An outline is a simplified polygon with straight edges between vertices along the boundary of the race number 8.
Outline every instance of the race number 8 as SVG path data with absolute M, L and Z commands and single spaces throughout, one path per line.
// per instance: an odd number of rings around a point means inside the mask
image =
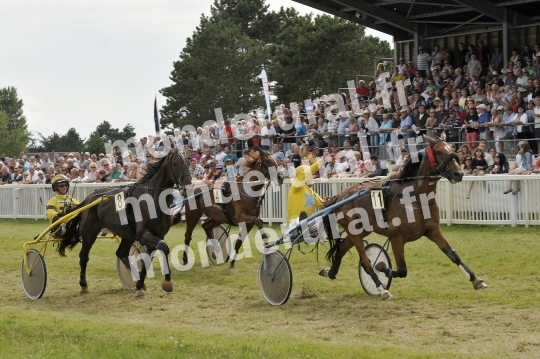
M 125 209 L 125 203 L 124 192 L 122 191 L 114 196 L 115 200 L 116 211 L 119 211 Z

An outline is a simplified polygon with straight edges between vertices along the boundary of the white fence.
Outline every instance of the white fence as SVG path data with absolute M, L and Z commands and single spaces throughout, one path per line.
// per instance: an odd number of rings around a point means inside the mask
M 444 179 L 438 182 L 436 197 L 440 210 L 441 224 L 512 225 L 540 225 L 540 175 L 521 176 L 503 175 L 488 175 L 481 177 L 465 176 L 463 182 L 453 185 Z M 2 185 L 0 189 L 0 218 L 32 218 L 36 219 L 45 218 L 45 206 L 48 199 L 52 197 L 53 193 L 49 185 Z M 261 219 L 266 222 L 273 223 L 283 223 L 286 216 L 287 208 L 287 196 L 290 187 L 290 183 L 287 179 L 281 188 L 270 186 L 262 207 Z M 358 178 L 346 178 L 342 179 L 315 180 L 314 188 L 322 197 L 336 195 L 353 183 L 366 180 Z M 81 200 L 97 188 L 102 188 L 102 184 L 92 183 L 86 184 L 76 184 L 74 197 Z M 508 180 L 517 180 L 521 180 L 521 190 L 518 195 L 504 194 Z M 469 199 L 465 198 L 471 181 L 475 182 Z M 108 184 L 108 186 L 119 186 L 124 184 Z M 75 186 L 71 186 L 70 193 Z

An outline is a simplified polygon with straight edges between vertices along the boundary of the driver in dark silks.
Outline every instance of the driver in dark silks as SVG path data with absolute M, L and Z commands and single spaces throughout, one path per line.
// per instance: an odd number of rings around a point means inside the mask
M 55 191 L 55 196 L 48 200 L 46 207 L 46 214 L 51 224 L 67 214 L 72 210 L 72 208 L 79 204 L 79 201 L 73 198 L 67 194 L 69 187 L 69 179 L 63 175 L 57 175 L 52 179 L 51 184 L 53 191 Z M 62 224 L 60 228 L 56 230 L 54 236 L 57 238 L 61 237 L 66 232 L 65 224 Z

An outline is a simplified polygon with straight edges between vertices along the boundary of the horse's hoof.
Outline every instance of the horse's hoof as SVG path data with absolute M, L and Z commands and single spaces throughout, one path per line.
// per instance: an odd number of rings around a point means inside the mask
M 231 266 L 228 268 L 233 269 L 236 268 L 234 266 L 234 262 L 231 262 L 230 265 Z
M 330 268 L 324 268 L 320 270 L 319 275 L 325 277 L 329 277 L 329 274 Z
M 135 298 L 138 299 L 145 299 L 146 295 L 144 290 L 140 289 L 141 290 L 137 290 Z
M 473 282 L 473 286 L 475 290 L 479 290 L 487 288 L 487 286 L 481 278 L 476 278 Z
M 393 299 L 393 295 L 391 295 L 391 293 L 389 291 L 385 290 L 384 291 L 381 295 L 381 298 L 384 302 L 385 300 L 389 300 Z
M 162 282 L 162 289 L 167 292 L 172 292 L 173 290 L 173 286 L 172 281 L 168 281 L 164 280 Z
M 88 294 L 89 292 L 88 287 L 81 287 L 80 294 Z

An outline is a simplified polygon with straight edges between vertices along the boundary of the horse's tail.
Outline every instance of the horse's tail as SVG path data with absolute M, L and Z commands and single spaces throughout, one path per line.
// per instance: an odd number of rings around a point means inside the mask
M 331 234 L 333 233 L 328 216 L 324 216 L 323 219 L 323 224 L 326 232 L 330 247 L 326 255 L 326 258 L 329 262 L 334 263 L 336 256 L 339 252 L 339 248 L 340 238 L 336 238 Z
M 66 223 L 66 233 L 62 236 L 62 240 L 60 242 L 58 246 L 57 251 L 61 256 L 65 256 L 66 248 L 70 251 L 80 242 L 79 235 L 79 225 L 81 221 L 82 214 L 78 214 L 77 216 Z

